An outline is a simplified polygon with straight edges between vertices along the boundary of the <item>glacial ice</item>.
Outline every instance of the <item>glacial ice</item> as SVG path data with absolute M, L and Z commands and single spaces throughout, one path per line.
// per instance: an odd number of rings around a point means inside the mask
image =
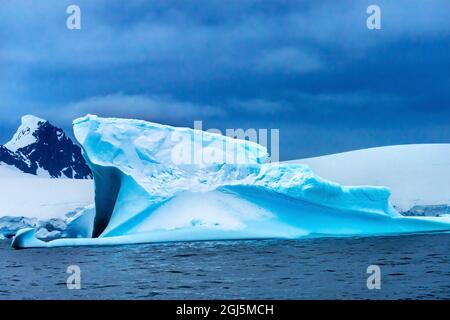
M 28 228 L 35 229 L 37 238 L 47 240 L 64 237 L 73 237 L 77 238 L 84 237 L 91 237 L 92 233 L 92 228 L 95 210 L 93 206 L 89 206 L 74 215 L 70 212 L 63 218 L 58 218 L 42 219 L 19 216 L 6 216 L 0 217 L 0 240 L 13 237 L 19 230 Z
M 391 191 L 390 201 L 399 212 L 405 215 L 435 216 L 450 213 L 450 162 L 450 144 L 437 143 L 435 144 L 414 144 L 387 146 L 357 150 L 312 158 L 294 160 L 290 163 L 300 163 L 308 165 L 315 174 L 344 185 L 356 185 L 365 184 L 377 186 L 388 186 Z
M 287 163 L 267 163 L 268 155 L 265 148 L 250 141 L 233 139 L 220 135 L 187 128 L 178 128 L 144 121 L 97 117 L 90 115 L 74 121 L 74 133 L 83 148 L 85 157 L 94 174 L 95 192 L 95 216 L 91 208 L 91 218 L 85 218 L 72 226 L 74 237 L 58 239 L 46 242 L 37 239 L 33 228 L 19 231 L 11 244 L 16 248 L 91 245 L 108 245 L 171 241 L 280 238 L 291 239 L 312 236 L 344 236 L 394 234 L 412 232 L 450 231 L 450 217 L 404 217 L 397 213 L 389 202 L 390 192 L 388 188 L 367 186 L 343 186 L 316 176 L 306 165 Z

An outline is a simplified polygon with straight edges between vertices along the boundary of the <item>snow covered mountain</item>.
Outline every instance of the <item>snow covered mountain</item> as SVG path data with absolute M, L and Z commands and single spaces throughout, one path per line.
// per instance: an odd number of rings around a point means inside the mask
M 22 116 L 22 123 L 10 141 L 3 146 L 0 146 L 0 164 L 5 164 L 16 168 L 22 172 L 30 174 L 55 178 L 88 179 L 92 178 L 92 174 L 82 155 L 80 147 L 73 143 L 71 139 L 65 134 L 63 130 L 54 126 L 49 122 L 31 115 Z

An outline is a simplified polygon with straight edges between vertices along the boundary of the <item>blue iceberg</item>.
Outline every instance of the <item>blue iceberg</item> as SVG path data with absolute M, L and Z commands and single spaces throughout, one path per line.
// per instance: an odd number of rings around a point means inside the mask
M 176 241 L 249 239 L 266 239 L 270 238 L 291 239 L 322 236 L 354 236 L 443 231 L 450 231 L 450 218 L 440 217 L 403 217 L 389 203 L 390 191 L 385 187 L 359 186 L 343 186 L 316 176 L 306 165 L 287 163 L 269 163 L 267 149 L 250 141 L 234 139 L 217 134 L 186 128 L 179 128 L 137 120 L 106 118 L 89 115 L 74 121 L 74 133 L 83 148 L 85 157 L 93 173 L 95 182 L 95 211 L 91 218 L 79 219 L 77 226 L 72 226 L 73 233 L 85 236 L 81 238 L 62 238 L 46 242 L 36 238 L 34 229 L 24 229 L 18 232 L 11 245 L 16 248 L 93 245 L 110 245 Z

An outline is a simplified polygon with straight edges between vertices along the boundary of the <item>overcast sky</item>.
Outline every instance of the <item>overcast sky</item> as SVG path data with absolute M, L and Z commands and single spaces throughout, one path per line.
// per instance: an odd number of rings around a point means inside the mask
M 282 159 L 292 159 L 376 146 L 396 144 L 450 142 L 450 25 L 449 20 L 450 4 L 449 0 L 329 1 L 256 0 L 102 1 L 62 0 L 20 1 L 0 0 L 0 143 L 6 142 L 14 132 L 23 114 L 35 114 L 69 131 L 72 119 L 87 113 L 109 116 L 138 118 L 169 124 L 193 127 L 193 120 L 202 120 L 205 128 L 246 128 L 280 129 L 280 150 Z M 66 25 L 66 7 L 75 3 L 81 7 L 81 30 L 67 30 Z M 366 7 L 375 3 L 381 7 L 381 30 L 368 30 L 366 26 Z

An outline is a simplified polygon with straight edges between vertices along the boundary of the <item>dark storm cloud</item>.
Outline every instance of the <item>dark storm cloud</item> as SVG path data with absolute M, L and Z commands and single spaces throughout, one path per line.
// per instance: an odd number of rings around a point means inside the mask
M 89 112 L 109 116 L 135 117 L 191 127 L 194 120 L 203 120 L 206 127 L 233 128 L 281 128 L 281 157 L 290 158 L 386 144 L 449 141 L 450 98 L 448 72 L 450 68 L 449 47 L 448 1 L 214 1 L 65 1 L 47 0 L 39 1 L 1 1 L 0 20 L 0 138 L 7 139 L 22 114 L 31 113 L 47 118 L 68 129 L 72 118 Z M 366 28 L 366 9 L 369 4 L 379 4 L 382 11 L 382 31 L 371 31 Z M 81 6 L 82 30 L 69 31 L 66 27 L 66 7 L 73 2 Z

